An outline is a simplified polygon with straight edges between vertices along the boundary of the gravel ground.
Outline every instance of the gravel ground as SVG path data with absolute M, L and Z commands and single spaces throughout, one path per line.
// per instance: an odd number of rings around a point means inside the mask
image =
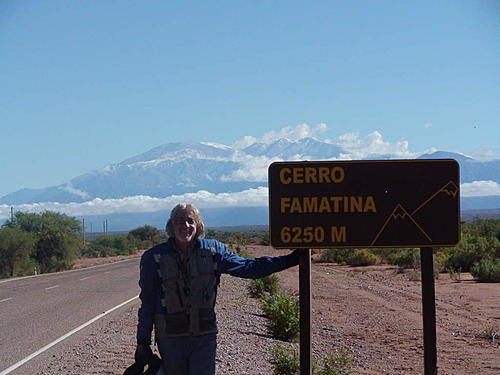
M 408 273 L 398 273 L 393 267 L 383 266 L 355 268 L 330 264 L 313 264 L 312 277 L 313 310 L 312 317 L 313 356 L 318 357 L 335 352 L 341 347 L 345 348 L 354 361 L 355 374 L 374 374 L 415 375 L 423 373 L 423 349 L 421 303 L 421 285 Z M 484 337 L 484 329 L 499 329 L 500 313 L 500 289 L 498 284 L 475 283 L 469 274 L 463 274 L 459 283 L 442 274 L 436 282 L 436 295 L 438 347 L 438 374 L 443 375 L 500 375 L 500 343 Z M 219 328 L 217 364 L 217 374 L 268 375 L 273 373 L 269 362 L 271 346 L 282 343 L 271 338 L 265 330 L 266 319 L 262 315 L 258 301 L 247 296 L 248 281 L 223 275 L 217 305 Z M 97 374 L 120 375 L 133 361 L 138 302 L 115 314 L 95 323 L 78 338 L 61 343 L 67 346 L 58 352 L 36 375 L 68 374 L 92 375 Z M 298 296 L 298 270 L 296 266 L 279 274 L 281 287 L 289 294 Z M 260 246 L 252 246 L 246 250 L 256 256 L 277 254 L 275 250 Z
M 270 346 L 280 342 L 271 338 L 266 332 L 265 325 L 266 321 L 261 312 L 258 301 L 247 296 L 247 289 L 248 281 L 223 275 L 218 296 L 218 305 L 217 312 L 219 327 L 217 361 L 217 374 L 238 375 L 242 374 L 251 375 L 264 375 L 271 374 L 272 370 L 268 360 Z M 138 303 L 134 303 L 119 314 L 108 319 L 104 319 L 95 324 L 88 334 L 80 343 L 68 346 L 53 357 L 50 363 L 38 371 L 37 375 L 73 374 L 86 375 L 122 375 L 124 370 L 133 363 Z

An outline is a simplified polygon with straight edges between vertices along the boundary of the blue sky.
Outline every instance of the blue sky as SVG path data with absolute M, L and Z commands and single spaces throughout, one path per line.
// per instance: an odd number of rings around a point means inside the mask
M 321 138 L 335 139 L 353 131 L 363 138 L 377 130 L 389 144 L 407 141 L 412 152 L 423 152 L 432 148 L 460 152 L 476 157 L 500 158 L 500 2 L 483 0 L 401 1 L 174 1 L 40 1 L 26 2 L 2 0 L 0 4 L 0 93 L 1 169 L 0 196 L 25 187 L 36 188 L 61 184 L 76 176 L 121 160 L 168 142 L 209 141 L 232 145 L 246 136 L 258 137 L 302 124 L 327 124 Z

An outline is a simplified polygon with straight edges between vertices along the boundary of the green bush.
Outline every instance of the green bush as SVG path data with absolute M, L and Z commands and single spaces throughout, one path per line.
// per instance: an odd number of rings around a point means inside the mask
M 300 368 L 300 358 L 299 353 L 297 349 L 289 346 L 276 345 L 271 348 L 271 352 L 272 356 L 270 362 L 273 366 L 273 375 L 298 375 Z
M 470 222 L 463 224 L 462 229 L 462 233 L 466 234 L 470 234 L 482 237 L 494 237 L 500 240 L 500 219 L 479 219 L 477 218 Z
M 273 375 L 299 375 L 300 367 L 300 354 L 297 348 L 292 346 L 274 345 L 276 346 L 271 347 L 271 357 L 270 362 L 273 366 Z M 315 375 L 349 375 L 353 374 L 352 366 L 354 362 L 350 356 L 344 348 L 340 348 L 338 352 L 326 356 L 322 358 L 319 365 L 317 361 L 313 361 L 312 366 L 312 373 Z
M 495 237 L 482 237 L 476 234 L 464 233 L 460 242 L 456 247 L 447 248 L 443 251 L 446 256 L 446 261 L 445 268 L 456 270 L 460 269 L 464 272 L 470 271 L 472 267 L 483 259 L 497 258 L 500 254 L 500 241 Z
M 270 237 L 269 232 L 266 231 L 262 236 L 259 243 L 260 245 L 269 246 L 270 244 Z
M 91 242 L 86 248 L 82 250 L 81 255 L 85 257 L 102 257 L 122 255 L 128 255 L 133 254 L 134 250 L 129 241 L 127 236 L 110 236 L 104 235 L 98 237 Z
M 287 341 L 293 341 L 297 339 L 300 331 L 299 316 L 299 303 L 298 299 L 280 292 L 279 293 L 267 295 L 261 298 L 261 306 L 268 320 L 267 327 L 269 331 L 275 338 Z
M 419 254 L 418 249 L 408 249 L 399 249 L 395 250 L 387 256 L 387 260 L 389 264 L 396 265 L 401 268 L 409 269 L 415 267 L 415 265 L 419 263 Z
M 259 298 L 263 297 L 267 293 L 272 294 L 276 294 L 279 290 L 279 278 L 275 275 L 270 275 L 262 278 L 256 279 L 251 280 L 248 286 L 249 295 L 254 298 Z
M 353 374 L 352 369 L 353 363 L 352 359 L 344 348 L 341 348 L 338 352 L 333 355 L 329 355 L 323 358 L 320 368 L 314 375 L 348 375 Z
M 365 249 L 361 249 L 359 250 L 355 250 L 347 259 L 347 264 L 354 266 L 363 266 L 374 265 L 380 263 L 380 258 L 376 255 Z
M 314 262 L 321 263 L 330 263 L 347 264 L 347 260 L 354 250 L 351 249 L 326 249 L 321 251 L 320 256 L 313 258 Z
M 500 282 L 500 259 L 494 260 L 484 259 L 472 267 L 470 271 L 473 276 L 477 281 L 482 282 Z
M 247 258 L 255 258 L 245 249 L 247 248 L 241 245 L 234 245 L 234 247 L 231 243 L 229 246 L 229 250 L 236 253 L 241 256 Z

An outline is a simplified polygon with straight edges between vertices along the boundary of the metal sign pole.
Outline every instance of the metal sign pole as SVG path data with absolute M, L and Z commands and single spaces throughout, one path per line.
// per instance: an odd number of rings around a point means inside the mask
M 311 350 L 312 346 L 311 333 L 311 249 L 303 249 L 299 258 L 299 288 L 300 320 L 300 375 L 311 375 L 312 371 Z
M 424 352 L 424 363 L 425 375 L 437 375 L 437 359 L 436 336 L 436 324 L 435 301 L 435 290 L 433 270 L 433 248 L 420 248 L 421 261 L 422 291 L 423 315 Z

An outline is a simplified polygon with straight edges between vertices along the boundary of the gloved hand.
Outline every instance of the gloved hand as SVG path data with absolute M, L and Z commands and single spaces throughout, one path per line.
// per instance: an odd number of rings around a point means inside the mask
M 150 362 L 154 356 L 151 348 L 150 345 L 143 343 L 138 343 L 135 353 L 135 361 L 136 363 L 144 366 Z
M 285 256 L 290 267 L 295 266 L 299 264 L 299 259 L 300 255 L 306 251 L 308 250 L 306 249 L 294 249 L 291 253 Z

